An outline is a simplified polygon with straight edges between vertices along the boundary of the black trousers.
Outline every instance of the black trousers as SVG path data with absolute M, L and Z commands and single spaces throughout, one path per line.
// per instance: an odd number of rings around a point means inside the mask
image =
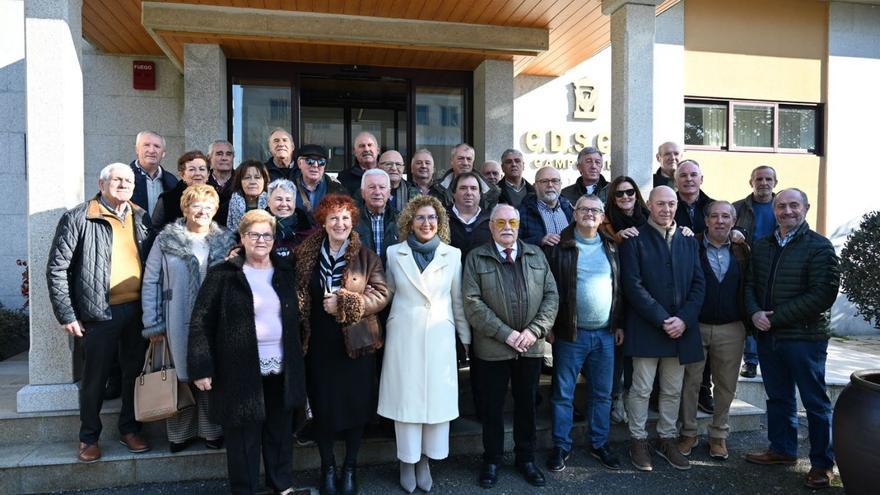
M 227 466 L 230 489 L 233 494 L 253 494 L 262 490 L 259 477 L 261 453 L 267 486 L 278 493 L 293 486 L 293 472 L 292 468 L 293 456 L 293 409 L 285 410 L 283 406 L 283 378 L 279 375 L 270 375 L 263 378 L 263 392 L 266 421 L 251 422 L 235 426 L 223 425 L 227 454 Z
M 134 381 L 142 370 L 147 342 L 141 335 L 142 325 L 140 300 L 111 306 L 112 320 L 95 322 L 83 322 L 84 334 L 82 342 L 84 359 L 79 393 L 80 403 L 80 441 L 89 444 L 98 442 L 102 429 L 100 414 L 104 399 L 105 385 L 117 358 L 121 371 L 121 399 L 122 403 L 118 423 L 119 431 L 122 435 L 140 432 L 141 424 L 135 421 L 134 410 Z
M 484 462 L 499 464 L 503 458 L 504 434 L 503 409 L 509 383 L 514 403 L 514 420 L 513 427 L 515 459 L 517 463 L 533 462 L 536 440 L 536 423 L 535 396 L 539 382 L 543 358 L 517 357 L 519 358 L 499 361 L 489 361 L 481 360 L 478 365 L 482 396 L 482 406 Z

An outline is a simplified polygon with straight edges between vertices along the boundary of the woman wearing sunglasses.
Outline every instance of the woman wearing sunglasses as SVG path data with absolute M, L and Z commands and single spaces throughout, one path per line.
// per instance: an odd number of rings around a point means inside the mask
M 633 179 L 627 176 L 619 176 L 609 184 L 606 205 L 606 215 L 602 227 L 607 234 L 613 237 L 618 244 L 622 243 L 624 240 L 638 235 L 638 228 L 646 223 L 649 215 L 647 207 L 638 187 Z

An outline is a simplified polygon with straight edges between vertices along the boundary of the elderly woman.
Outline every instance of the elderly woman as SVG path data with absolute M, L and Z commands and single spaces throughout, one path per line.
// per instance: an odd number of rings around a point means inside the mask
M 228 475 L 231 492 L 238 494 L 255 494 L 263 487 L 259 480 L 261 452 L 267 486 L 275 492 L 285 494 L 293 493 L 292 459 L 293 455 L 292 430 L 294 408 L 306 402 L 303 357 L 299 336 L 299 318 L 293 269 L 289 262 L 272 255 L 276 220 L 265 210 L 252 210 L 243 215 L 238 227 L 243 248 L 238 255 L 217 265 L 209 271 L 198 295 L 190 326 L 188 374 L 200 391 L 210 391 L 210 419 L 223 426 L 226 442 Z
M 268 172 L 264 164 L 256 160 L 246 160 L 237 168 L 233 178 L 233 191 L 228 204 L 227 221 L 226 225 L 231 230 L 237 230 L 240 220 L 245 213 L 254 209 L 265 209 L 268 205 L 267 186 L 269 182 Z
M 276 255 L 283 257 L 287 257 L 293 254 L 293 249 L 303 241 L 312 231 L 312 226 L 307 213 L 303 210 L 296 207 L 296 187 L 293 182 L 285 179 L 277 179 L 268 185 L 268 210 L 276 218 L 276 236 L 273 249 Z
M 159 197 L 151 218 L 154 227 L 159 231 L 166 225 L 184 216 L 181 205 L 181 198 L 185 189 L 190 186 L 207 183 L 209 175 L 208 158 L 200 151 L 194 150 L 184 153 L 178 160 L 178 165 L 177 169 L 181 179 L 174 188 L 164 192 Z
M 306 239 L 296 250 L 297 293 L 303 326 L 303 347 L 306 353 L 308 399 L 314 415 L 313 423 L 315 439 L 318 445 L 322 465 L 321 493 L 339 493 L 347 495 L 357 493 L 356 474 L 357 456 L 365 424 L 375 415 L 377 395 L 377 367 L 375 351 L 383 345 L 377 315 L 388 303 L 388 293 L 380 260 L 376 254 L 362 245 L 358 235 L 353 229 L 360 214 L 352 198 L 338 194 L 328 194 L 318 204 L 313 213 L 321 228 Z M 341 478 L 337 483 L 333 443 L 338 434 L 346 440 L 346 453 Z
M 458 385 L 455 332 L 466 348 L 471 342 L 470 328 L 464 314 L 461 292 L 461 255 L 459 250 L 449 245 L 450 236 L 447 214 L 441 203 L 433 196 L 417 196 L 408 203 L 399 218 L 400 238 L 405 241 L 388 247 L 387 283 L 389 296 L 394 296 L 388 321 L 379 395 L 378 414 L 395 421 L 397 456 L 400 461 L 400 485 L 410 494 L 417 486 L 426 492 L 431 490 L 432 484 L 428 459 L 440 460 L 449 456 L 449 422 L 458 417 Z
M 188 383 L 187 356 L 190 318 L 200 286 L 205 278 L 208 268 L 222 262 L 233 243 L 233 237 L 212 221 L 219 205 L 219 197 L 214 188 L 207 185 L 194 185 L 185 189 L 180 199 L 179 209 L 183 212 L 183 217 L 166 226 L 157 237 L 146 262 L 142 287 L 142 304 L 143 336 L 154 342 L 164 341 L 170 348 L 179 380 Z M 220 449 L 223 442 L 221 427 L 208 419 L 208 397 L 206 392 L 193 389 L 197 407 L 186 409 L 165 421 L 170 451 L 174 453 L 183 450 L 197 437 L 204 438 L 208 448 Z

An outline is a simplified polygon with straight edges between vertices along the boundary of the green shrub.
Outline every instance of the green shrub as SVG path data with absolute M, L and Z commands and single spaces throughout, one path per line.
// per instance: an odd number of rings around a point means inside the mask
M 857 308 L 859 315 L 880 330 L 880 210 L 867 213 L 863 218 L 859 228 L 850 234 L 841 253 L 841 287 L 844 292 Z
M 0 303 L 0 360 L 6 359 L 22 352 L 28 349 L 29 341 L 29 317 L 27 312 L 21 309 L 17 310 L 11 309 L 4 307 Z

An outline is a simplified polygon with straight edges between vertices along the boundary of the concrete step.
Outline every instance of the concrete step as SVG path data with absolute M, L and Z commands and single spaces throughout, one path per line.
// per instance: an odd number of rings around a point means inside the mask
M 116 440 L 115 435 L 103 434 L 101 445 L 103 457 L 93 464 L 83 464 L 76 461 L 76 426 L 67 430 L 62 440 L 22 440 L 0 446 L 0 493 L 41 493 L 64 490 L 104 488 L 142 483 L 219 478 L 226 477 L 225 451 L 209 450 L 199 444 L 177 454 L 169 454 L 161 421 L 150 425 L 145 433 L 153 446 L 151 453 L 131 454 Z M 472 417 L 463 417 L 454 421 L 451 427 L 450 451 L 452 455 L 475 454 L 482 452 L 481 425 Z M 363 466 L 396 462 L 395 439 L 384 437 L 365 438 L 359 460 Z M 764 415 L 763 410 L 738 400 L 732 406 L 730 421 L 731 431 L 753 431 L 761 428 Z M 315 446 L 295 446 L 294 467 L 297 471 L 319 468 L 319 455 Z M 552 448 L 551 421 L 549 413 L 541 412 L 538 418 L 538 449 Z M 584 422 L 574 424 L 572 435 L 578 448 L 582 448 L 587 429 Z M 625 425 L 613 425 L 610 436 L 612 442 L 621 442 L 630 438 Z M 506 417 L 505 451 L 513 450 L 512 417 Z M 59 423 L 47 429 L 57 433 L 64 426 L 69 426 L 70 419 L 58 414 Z M 698 418 L 701 432 L 705 432 L 710 417 L 701 413 Z M 0 432 L 16 428 L 8 419 L 0 420 Z M 653 431 L 656 421 L 656 414 L 649 415 L 649 429 Z M 115 422 L 104 422 L 107 433 L 115 429 Z M 337 457 L 342 458 L 343 444 L 337 444 Z M 105 416 L 108 420 L 115 419 L 109 411 Z

